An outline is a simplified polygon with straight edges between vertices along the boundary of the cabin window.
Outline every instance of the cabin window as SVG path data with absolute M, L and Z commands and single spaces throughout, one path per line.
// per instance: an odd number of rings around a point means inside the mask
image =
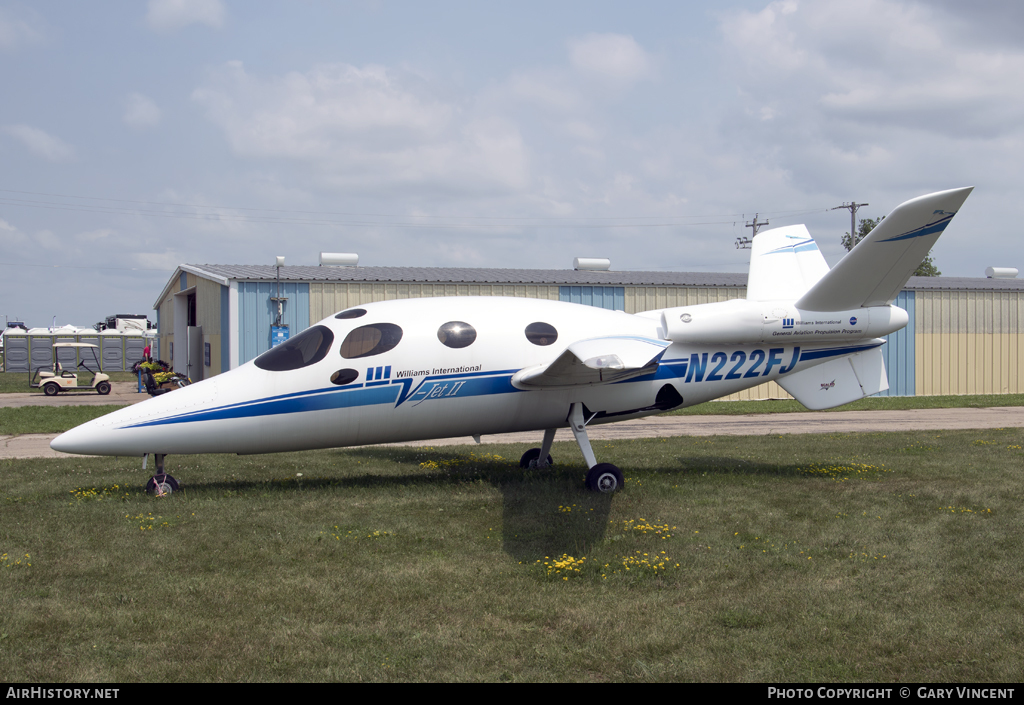
M 366 310 L 359 308 L 342 311 L 335 316 L 336 319 L 352 319 L 360 317 L 366 314 Z
M 298 369 L 311 365 L 323 359 L 329 350 L 334 339 L 334 335 L 330 329 L 321 325 L 317 325 L 278 345 L 255 359 L 256 366 L 267 371 L 286 371 Z
M 360 358 L 377 355 L 388 351 L 396 347 L 402 339 L 403 331 L 398 325 L 387 323 L 379 323 L 359 327 L 351 331 L 342 343 L 340 350 L 341 357 L 348 359 Z
M 533 345 L 544 346 L 551 345 L 557 340 L 558 334 L 556 330 L 552 325 L 542 322 L 535 322 L 528 325 L 525 330 L 526 337 Z
M 359 375 L 359 371 L 349 368 L 339 370 L 332 374 L 330 380 L 333 384 L 341 386 L 349 384 L 356 380 Z
M 474 328 L 467 323 L 460 321 L 453 321 L 444 324 L 438 329 L 437 336 L 441 343 L 450 348 L 463 348 L 469 346 L 476 340 L 477 334 Z

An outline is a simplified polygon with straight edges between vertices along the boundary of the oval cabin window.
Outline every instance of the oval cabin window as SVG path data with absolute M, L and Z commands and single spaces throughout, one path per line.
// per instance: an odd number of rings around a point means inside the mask
M 403 331 L 398 325 L 387 323 L 380 323 L 362 326 L 353 330 L 347 335 L 340 348 L 341 358 L 352 359 L 377 355 L 388 351 L 396 347 L 402 339 Z
M 474 328 L 467 323 L 459 321 L 454 321 L 443 324 L 438 330 L 437 337 L 441 343 L 450 348 L 463 348 L 469 346 L 476 340 L 477 334 Z
M 360 317 L 366 314 L 365 309 L 357 308 L 343 311 L 335 315 L 335 319 L 352 319 Z
M 334 339 L 334 335 L 330 329 L 324 326 L 316 325 L 304 331 L 298 335 L 278 345 L 255 359 L 255 366 L 268 371 L 286 371 L 298 369 L 314 364 L 324 358 L 329 350 Z
M 557 340 L 558 334 L 556 330 L 552 325 L 542 322 L 535 322 L 528 325 L 525 330 L 526 337 L 533 345 L 544 346 L 551 345 Z
M 347 368 L 336 371 L 331 377 L 330 380 L 333 384 L 341 386 L 349 384 L 355 381 L 359 377 L 359 372 L 353 369 Z

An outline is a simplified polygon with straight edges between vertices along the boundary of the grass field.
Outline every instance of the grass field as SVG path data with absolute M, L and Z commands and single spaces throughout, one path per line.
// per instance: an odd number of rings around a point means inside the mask
M 1017 681 L 1024 666 L 1024 556 L 1020 535 L 1024 430 L 997 430 L 813 436 L 680 438 L 594 444 L 600 458 L 625 468 L 626 489 L 610 498 L 582 490 L 583 462 L 574 444 L 555 444 L 553 470 L 523 473 L 515 461 L 527 446 L 353 449 L 261 456 L 171 456 L 168 469 L 183 482 L 183 491 L 162 500 L 140 492 L 146 477 L 137 459 L 0 460 L 0 670 L 6 681 L 438 681 Z

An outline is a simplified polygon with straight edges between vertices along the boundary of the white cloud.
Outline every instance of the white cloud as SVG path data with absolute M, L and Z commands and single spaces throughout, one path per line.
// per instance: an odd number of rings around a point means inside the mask
M 614 34 L 590 34 L 585 37 L 569 41 L 569 53 L 572 66 L 581 72 L 593 74 L 615 82 L 630 82 L 651 77 L 654 72 L 655 63 L 653 57 L 644 50 L 631 36 Z
M 830 0 L 808 3 L 785 0 L 771 3 L 763 11 L 734 13 L 723 22 L 722 31 L 736 61 L 738 81 L 756 113 L 794 120 L 821 119 L 916 130 L 927 129 L 954 138 L 1016 131 L 1024 115 L 1024 98 L 1016 86 L 1024 68 L 1024 50 L 1000 45 L 991 47 L 966 41 L 951 18 L 925 4 L 870 0 L 858 3 Z
M 42 32 L 36 27 L 38 20 L 14 16 L 9 8 L 0 8 L 0 50 L 13 51 L 25 45 L 37 43 L 42 39 Z
M 150 28 L 160 32 L 172 32 L 193 24 L 201 24 L 216 28 L 223 27 L 226 11 L 221 0 L 149 0 L 146 22 Z
M 125 124 L 137 129 L 152 127 L 158 125 L 161 119 L 161 111 L 152 99 L 140 93 L 132 93 L 124 99 L 124 113 L 122 118 Z
M 70 145 L 40 129 L 23 124 L 3 126 L 2 130 L 20 141 L 34 154 L 52 162 L 65 162 L 71 160 L 74 155 L 74 150 Z
M 423 93 L 411 78 L 380 66 L 323 65 L 306 72 L 264 78 L 248 74 L 240 62 L 231 62 L 212 74 L 209 83 L 193 92 L 193 99 L 205 107 L 209 118 L 222 129 L 235 154 L 251 158 L 281 158 L 308 162 L 333 186 L 381 187 L 390 184 L 429 184 L 441 188 L 462 187 L 472 191 L 482 188 L 521 189 L 528 178 L 524 143 L 515 124 L 507 120 L 469 114 L 463 108 Z

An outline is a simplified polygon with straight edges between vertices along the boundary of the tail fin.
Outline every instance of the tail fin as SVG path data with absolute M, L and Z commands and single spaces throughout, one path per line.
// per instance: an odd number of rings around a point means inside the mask
M 802 296 L 828 272 L 829 268 L 817 246 L 804 225 L 795 225 L 775 229 L 758 234 L 753 240 L 747 288 L 747 299 L 752 301 L 793 300 Z
M 797 308 L 814 311 L 837 311 L 891 304 L 974 188 L 966 187 L 921 196 L 899 205 L 848 254 L 796 302 Z

